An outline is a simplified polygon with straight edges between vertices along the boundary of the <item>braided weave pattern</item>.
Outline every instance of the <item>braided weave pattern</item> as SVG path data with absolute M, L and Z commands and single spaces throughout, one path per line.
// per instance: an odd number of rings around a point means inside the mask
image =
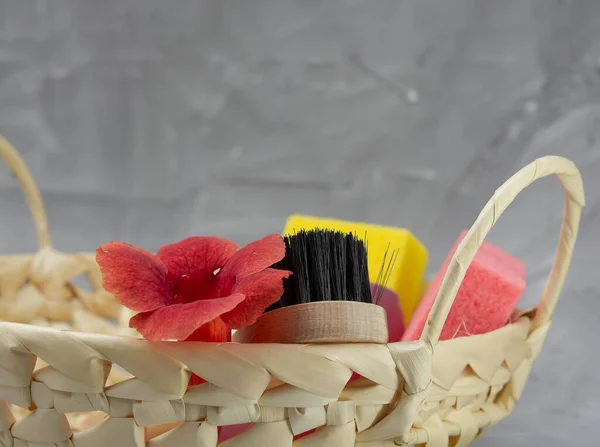
M 125 323 L 125 319 L 129 316 L 114 297 L 103 289 L 101 273 L 93 254 L 65 254 L 48 247 L 32 255 L 8 256 L 0 257 L 0 320 L 46 326 L 50 326 L 60 329 L 74 329 L 78 331 L 130 335 L 138 335 L 135 331 L 126 329 L 126 324 L 111 324 L 107 319 L 120 323 Z M 75 285 L 78 279 L 87 283 L 88 287 Z
M 529 334 L 530 318 L 522 317 L 515 323 L 489 334 L 441 342 L 433 356 L 426 344 L 419 342 L 380 345 L 268 345 L 150 342 L 124 337 L 72 332 L 12 323 L 0 323 L 0 399 L 4 401 L 0 417 L 0 439 L 5 445 L 36 446 L 40 443 L 78 447 L 123 446 L 216 446 L 218 426 L 252 423 L 254 427 L 219 445 L 323 445 L 413 445 L 422 443 L 434 447 L 446 446 L 452 436 L 463 446 L 508 414 L 519 397 L 534 358 L 543 342 L 547 325 Z M 132 375 L 112 385 L 106 381 L 115 364 Z M 72 427 L 65 414 L 78 412 L 90 415 L 77 421 L 93 428 Z M 34 410 L 16 423 L 7 404 Z M 187 384 L 192 371 L 208 382 L 188 390 Z M 316 428 L 316 432 L 294 441 L 294 436 Z M 348 382 L 353 372 L 360 374 L 362 379 Z M 48 365 L 35 370 L 37 359 Z

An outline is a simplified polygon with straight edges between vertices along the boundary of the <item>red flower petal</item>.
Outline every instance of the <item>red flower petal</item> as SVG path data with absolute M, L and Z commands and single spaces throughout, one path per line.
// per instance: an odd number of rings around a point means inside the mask
M 231 342 L 231 327 L 225 324 L 221 318 L 219 317 L 203 325 L 188 337 L 184 340 L 187 341 L 221 342 Z
M 234 287 L 234 292 L 244 294 L 247 298 L 233 310 L 221 316 L 224 322 L 234 329 L 240 329 L 254 323 L 266 308 L 278 300 L 283 293 L 283 279 L 288 277 L 292 272 L 270 268 L 249 276 L 244 279 Z
M 229 296 L 220 298 L 195 301 L 191 303 L 170 305 L 148 312 L 139 313 L 130 319 L 129 326 L 138 330 L 149 341 L 169 340 L 183 340 L 187 338 L 203 325 L 210 322 L 224 313 L 229 312 L 245 299 L 242 293 L 236 293 Z
M 230 293 L 229 289 L 237 282 L 248 276 L 264 270 L 282 259 L 285 255 L 285 243 L 280 235 L 274 234 L 251 243 L 242 248 L 233 255 L 217 275 L 217 280 L 221 294 L 226 294 Z
M 98 248 L 96 252 L 96 260 L 100 267 L 103 278 L 103 286 L 108 292 L 113 294 L 124 306 L 139 312 L 151 311 L 167 304 L 172 296 L 167 278 L 166 267 L 152 254 L 146 251 L 122 242 L 110 242 Z
M 235 243 L 218 237 L 190 237 L 179 242 L 163 246 L 159 249 L 157 256 L 167 267 L 169 280 L 182 302 L 190 302 L 198 299 L 215 298 L 216 294 L 216 284 L 214 276 L 215 270 L 222 268 L 225 264 L 234 254 L 239 246 Z

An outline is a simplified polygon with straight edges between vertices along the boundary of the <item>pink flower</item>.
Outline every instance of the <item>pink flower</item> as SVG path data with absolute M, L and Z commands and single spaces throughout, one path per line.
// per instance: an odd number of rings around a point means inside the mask
M 238 329 L 254 323 L 267 307 L 279 299 L 283 292 L 283 280 L 292 273 L 268 267 L 285 257 L 285 245 L 280 235 L 270 235 L 238 250 L 238 245 L 225 239 L 213 237 L 191 237 L 177 243 L 161 247 L 156 255 L 122 242 L 110 242 L 98 248 L 96 258 L 102 272 L 104 289 L 115 295 L 124 306 L 140 313 L 131 318 L 129 325 L 151 341 L 166 340 L 231 341 L 231 328 Z

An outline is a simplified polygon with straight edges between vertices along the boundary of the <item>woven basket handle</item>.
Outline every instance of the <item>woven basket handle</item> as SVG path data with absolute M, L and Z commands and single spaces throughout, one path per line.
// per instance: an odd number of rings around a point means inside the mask
M 533 322 L 532 330 L 549 321 L 558 300 L 569 266 L 580 223 L 581 210 L 585 203 L 582 179 L 578 170 L 572 162 L 562 157 L 548 156 L 536 160 L 522 169 L 497 189 L 459 245 L 451 260 L 421 336 L 421 340 L 434 346 L 436 345 L 452 305 L 468 268 L 486 236 L 502 213 L 521 191 L 536 180 L 552 174 L 557 176 L 566 193 L 565 206 L 558 246 L 552 268 Z
M 45 248 L 51 245 L 50 237 L 48 229 L 47 218 L 43 202 L 38 188 L 32 177 L 30 172 L 21 156 L 13 146 L 4 138 L 0 135 L 0 156 L 15 176 L 20 182 L 36 228 L 38 242 L 39 248 Z

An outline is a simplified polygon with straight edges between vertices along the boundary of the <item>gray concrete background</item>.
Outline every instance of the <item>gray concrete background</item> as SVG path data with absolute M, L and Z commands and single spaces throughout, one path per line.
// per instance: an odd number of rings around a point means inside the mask
M 194 234 L 216 234 L 244 243 L 282 229 L 286 216 L 294 211 L 408 227 L 428 246 L 431 254 L 430 270 L 435 272 L 459 232 L 470 225 L 495 188 L 526 163 L 545 154 L 563 155 L 575 161 L 584 175 L 588 201 L 571 270 L 545 349 L 535 366 L 525 394 L 512 416 L 476 444 L 482 447 L 596 445 L 600 435 L 600 254 L 600 2 L 596 0 L 370 0 L 293 1 L 289 0 L 127 0 L 0 0 L 0 132 L 20 148 L 46 199 L 55 246 L 62 250 L 90 250 L 111 239 L 124 240 L 149 249 Z M 536 301 L 549 269 L 561 219 L 562 196 L 557 182 L 551 178 L 532 186 L 504 215 L 489 239 L 528 263 L 527 305 Z M 0 168 L 0 252 L 27 252 L 35 249 L 33 231 L 18 187 L 6 169 Z

